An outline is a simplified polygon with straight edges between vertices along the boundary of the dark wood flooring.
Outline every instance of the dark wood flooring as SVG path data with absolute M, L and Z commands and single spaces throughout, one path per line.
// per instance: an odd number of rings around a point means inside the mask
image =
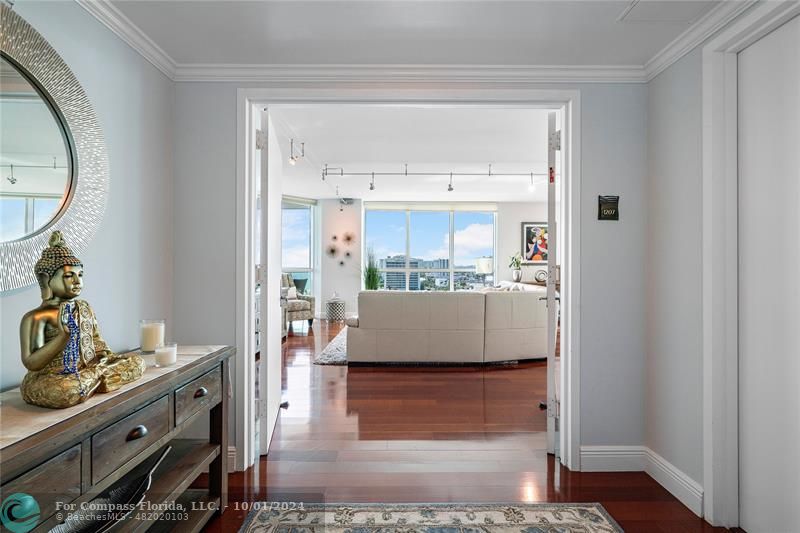
M 283 346 L 283 393 L 290 406 L 281 413 L 268 455 L 245 472 L 230 474 L 230 508 L 207 525 L 208 532 L 229 532 L 238 530 L 247 514 L 244 502 L 273 501 L 321 502 L 600 502 L 627 532 L 677 532 L 726 531 L 706 524 L 645 473 L 579 473 L 557 466 L 545 447 L 545 414 L 538 409 L 538 402 L 545 398 L 545 363 L 528 363 L 514 366 L 483 368 L 346 367 L 313 365 L 311 359 L 341 330 L 341 325 L 315 321 L 313 328 L 299 322 Z

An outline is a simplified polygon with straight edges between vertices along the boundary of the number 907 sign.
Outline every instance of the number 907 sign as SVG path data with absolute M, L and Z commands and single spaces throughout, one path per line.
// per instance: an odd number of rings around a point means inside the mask
M 619 196 L 599 196 L 599 201 L 598 220 L 619 220 Z

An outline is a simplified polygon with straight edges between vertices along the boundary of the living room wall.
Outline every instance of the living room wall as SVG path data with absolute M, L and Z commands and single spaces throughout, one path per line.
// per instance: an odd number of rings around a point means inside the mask
M 325 302 L 330 299 L 335 291 L 345 302 L 347 316 L 357 315 L 357 297 L 362 285 L 361 281 L 362 245 L 361 241 L 362 229 L 362 200 L 354 200 L 352 205 L 341 206 L 338 199 L 319 200 L 318 207 L 321 220 L 319 246 L 320 267 L 319 316 L 326 317 L 326 309 Z M 344 233 L 350 233 L 355 236 L 355 241 L 350 246 L 343 242 Z M 331 244 L 338 250 L 335 256 L 327 255 L 326 250 Z M 346 252 L 350 252 L 350 257 L 346 257 Z M 336 241 L 332 240 L 336 236 Z
M 97 232 L 86 250 L 78 255 L 85 265 L 85 288 L 81 298 L 90 302 L 97 315 L 102 334 L 114 351 L 120 352 L 139 346 L 138 320 L 145 318 L 166 318 L 168 339 L 173 337 L 172 288 L 173 268 L 173 122 L 174 84 L 160 72 L 75 2 L 53 2 L 17 2 L 13 8 L 48 41 L 69 66 L 85 91 L 97 115 L 105 139 L 109 162 L 110 185 L 107 209 Z M 25 372 L 20 360 L 19 329 L 21 315 L 41 304 L 39 288 L 34 286 L 4 293 L 0 297 L 2 328 L 0 347 L 0 389 L 17 387 Z
M 542 202 L 502 202 L 497 204 L 497 248 L 495 261 L 497 262 L 497 273 L 499 281 L 512 281 L 512 276 L 509 264 L 510 257 L 516 253 L 521 252 L 522 244 L 521 226 L 523 222 L 547 222 L 547 204 Z M 534 271 L 547 266 L 543 265 L 523 265 L 522 271 L 523 275 L 523 281 L 533 281 Z

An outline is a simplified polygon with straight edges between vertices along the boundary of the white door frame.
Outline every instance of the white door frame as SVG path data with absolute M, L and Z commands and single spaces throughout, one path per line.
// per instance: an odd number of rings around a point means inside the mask
M 702 232 L 703 412 L 703 462 L 704 518 L 715 526 L 735 527 L 739 525 L 738 388 L 738 206 L 737 53 L 800 13 L 800 2 L 763 1 L 757 4 L 703 47 L 703 125 Z
M 420 105 L 466 107 L 531 108 L 564 108 L 562 147 L 566 152 L 563 186 L 566 218 L 561 224 L 565 235 L 562 306 L 563 346 L 561 373 L 561 447 L 563 464 L 572 470 L 580 470 L 580 197 L 581 169 L 580 90 L 511 89 L 503 88 L 468 89 L 459 87 L 443 88 L 447 83 L 438 83 L 436 88 L 425 89 L 383 88 L 356 89 L 350 88 L 301 88 L 279 89 L 239 88 L 237 94 L 237 238 L 236 269 L 237 311 L 235 381 L 237 391 L 235 420 L 236 470 L 242 470 L 255 463 L 258 453 L 252 442 L 254 431 L 251 411 L 253 394 L 254 359 L 246 355 L 252 353 L 253 304 L 252 299 L 252 240 L 248 232 L 254 221 L 254 211 L 251 207 L 253 191 L 249 184 L 253 175 L 251 150 L 255 143 L 251 114 L 254 106 L 265 108 L 306 105 Z

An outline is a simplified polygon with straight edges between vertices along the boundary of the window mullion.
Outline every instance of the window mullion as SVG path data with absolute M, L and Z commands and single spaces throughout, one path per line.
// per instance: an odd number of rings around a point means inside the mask
M 450 275 L 450 291 L 454 291 L 454 222 L 454 212 L 452 209 L 449 213 L 449 239 L 448 237 L 449 258 L 448 263 Z
M 405 265 L 406 287 L 406 291 L 411 290 L 410 287 L 410 231 L 411 211 L 406 209 L 406 244 Z

